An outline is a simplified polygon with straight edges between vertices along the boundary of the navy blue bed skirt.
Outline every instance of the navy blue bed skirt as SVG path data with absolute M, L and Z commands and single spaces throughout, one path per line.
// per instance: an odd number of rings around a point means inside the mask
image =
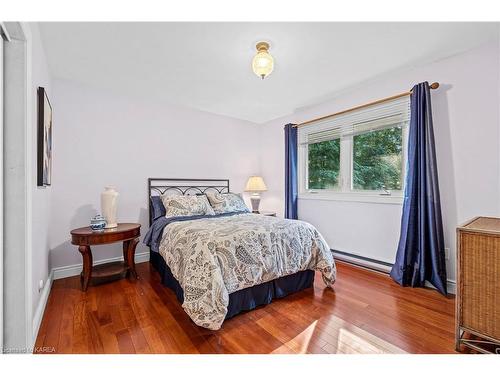
M 305 270 L 248 288 L 243 289 L 229 294 L 229 300 L 228 311 L 225 319 L 231 318 L 241 312 L 251 310 L 261 305 L 269 304 L 273 299 L 285 297 L 290 294 L 313 286 L 314 280 L 314 271 L 310 270 Z M 155 269 L 159 272 L 161 279 L 161 283 L 174 291 L 179 302 L 182 304 L 184 300 L 183 289 L 172 274 L 170 269 L 160 254 L 150 250 L 150 261 Z

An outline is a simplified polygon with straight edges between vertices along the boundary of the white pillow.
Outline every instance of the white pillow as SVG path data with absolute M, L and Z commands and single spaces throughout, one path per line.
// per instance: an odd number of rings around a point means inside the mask
M 165 208 L 165 217 L 169 218 L 172 217 L 190 216 L 207 215 L 213 215 L 215 214 L 208 201 L 206 196 L 202 195 L 198 196 L 194 195 L 162 195 L 161 198 Z
M 242 198 L 241 194 L 229 193 L 220 193 L 211 191 L 206 193 L 209 201 L 215 213 L 217 214 L 233 212 L 249 212 L 249 210 Z
M 197 195 L 198 199 L 204 204 L 205 208 L 205 215 L 215 215 L 215 214 L 214 210 L 210 204 L 208 199 L 206 195 Z

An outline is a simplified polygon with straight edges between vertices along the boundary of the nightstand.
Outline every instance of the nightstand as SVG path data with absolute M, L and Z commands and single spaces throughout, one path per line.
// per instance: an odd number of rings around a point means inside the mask
M 271 216 L 276 217 L 276 212 L 266 211 L 259 211 L 258 214 L 266 216 Z
M 81 274 L 81 286 L 83 291 L 86 291 L 91 279 L 106 281 L 131 274 L 132 278 L 137 278 L 134 257 L 136 247 L 139 241 L 141 224 L 135 223 L 119 223 L 116 228 L 105 229 L 102 231 L 94 231 L 89 227 L 78 228 L 71 231 L 72 244 L 77 246 L 83 258 L 83 270 Z M 90 246 L 114 243 L 117 242 L 123 242 L 123 254 L 124 260 L 94 266 L 93 263 L 92 251 Z

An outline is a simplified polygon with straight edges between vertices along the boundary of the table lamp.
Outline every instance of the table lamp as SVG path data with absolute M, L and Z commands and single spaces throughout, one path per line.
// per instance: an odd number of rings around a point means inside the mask
M 251 196 L 252 212 L 255 213 L 259 213 L 260 196 L 260 192 L 267 191 L 267 188 L 262 177 L 258 176 L 250 176 L 247 182 L 245 190 L 247 192 L 252 192 Z

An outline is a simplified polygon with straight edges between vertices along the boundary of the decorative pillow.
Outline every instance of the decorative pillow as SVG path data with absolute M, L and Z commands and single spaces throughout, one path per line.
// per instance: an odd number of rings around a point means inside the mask
M 202 196 L 191 195 L 175 196 L 172 195 L 168 196 L 162 195 L 162 201 L 165 208 L 165 216 L 168 217 L 191 216 L 204 215 L 213 215 L 214 213 L 209 204 L 206 197 Z
M 203 195 L 197 195 L 198 199 L 204 204 L 205 208 L 205 215 L 215 215 L 215 214 L 214 210 L 210 204 L 208 199 L 206 195 L 202 194 Z
M 242 198 L 241 194 L 229 193 L 207 192 L 206 194 L 211 205 L 215 213 L 218 214 L 232 212 L 249 212 L 249 210 Z
M 151 212 L 152 222 L 160 217 L 165 216 L 166 212 L 164 205 L 160 196 L 151 196 Z

